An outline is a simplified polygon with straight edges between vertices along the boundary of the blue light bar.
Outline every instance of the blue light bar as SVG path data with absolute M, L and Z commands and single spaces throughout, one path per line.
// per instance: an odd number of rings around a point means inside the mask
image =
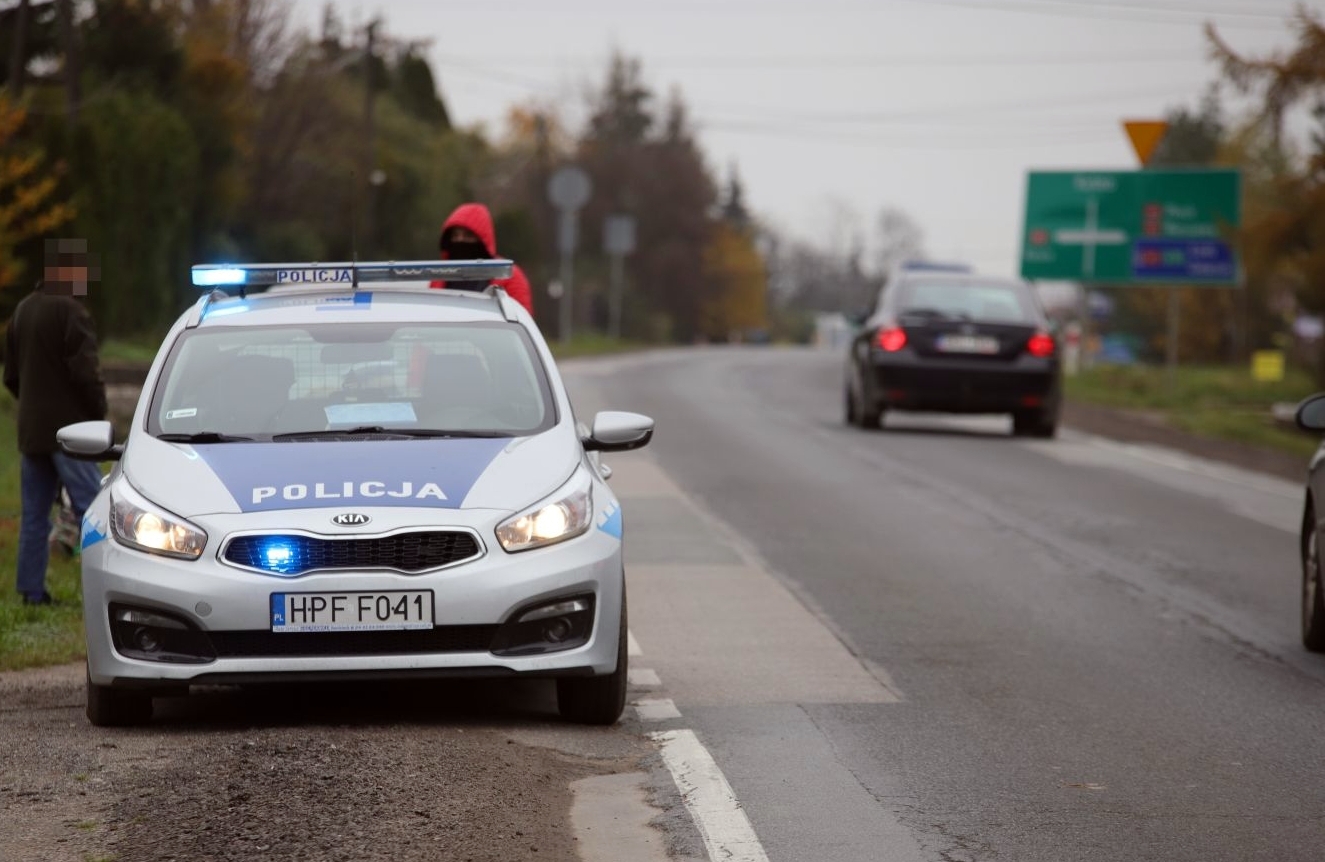
M 194 286 L 208 287 L 239 285 L 245 284 L 247 275 L 244 269 L 226 266 L 208 267 L 202 267 L 194 266 L 192 273 Z
M 193 285 L 201 287 L 214 287 L 231 285 L 264 286 L 308 284 L 351 287 L 356 283 L 458 281 L 491 281 L 510 278 L 513 262 L 505 259 L 487 260 L 440 261 L 436 260 L 396 262 L 286 263 L 230 265 L 199 265 L 192 267 Z

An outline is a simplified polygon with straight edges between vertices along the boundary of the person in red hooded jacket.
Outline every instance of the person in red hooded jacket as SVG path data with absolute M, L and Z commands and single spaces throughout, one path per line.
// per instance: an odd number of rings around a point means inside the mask
M 497 257 L 495 229 L 490 213 L 486 206 L 476 203 L 465 203 L 456 208 L 442 225 L 439 240 L 439 249 L 442 259 L 455 260 L 488 259 Z M 520 268 L 513 264 L 511 277 L 494 282 L 533 314 L 532 295 L 528 280 Z M 433 282 L 432 287 L 446 287 L 446 282 Z

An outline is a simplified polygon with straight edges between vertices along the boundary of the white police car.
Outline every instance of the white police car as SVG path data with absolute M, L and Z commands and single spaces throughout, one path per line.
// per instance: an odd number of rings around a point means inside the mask
M 118 461 L 82 525 L 82 566 L 88 661 L 87 715 L 97 725 L 133 724 L 151 719 L 153 697 L 187 693 L 189 685 L 423 676 L 554 676 L 560 712 L 570 720 L 607 724 L 620 717 L 626 690 L 626 607 L 620 506 L 602 477 L 596 452 L 634 449 L 649 442 L 654 422 L 636 413 L 599 412 L 589 430 L 577 423 L 548 347 L 527 311 L 494 285 L 479 292 L 427 289 L 429 279 L 487 281 L 508 275 L 509 261 L 194 267 L 194 284 L 215 289 L 177 320 L 152 364 L 126 441 L 115 445 L 109 422 L 80 423 L 60 430 L 60 445 L 73 456 Z

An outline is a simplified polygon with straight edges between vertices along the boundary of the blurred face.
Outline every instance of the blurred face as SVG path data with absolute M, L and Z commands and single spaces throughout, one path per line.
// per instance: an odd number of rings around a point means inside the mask
M 81 296 L 86 295 L 88 279 L 88 268 L 86 263 L 47 264 L 44 273 L 44 282 L 47 289 L 54 293 Z
M 461 227 L 453 227 L 448 230 L 441 244 L 441 250 L 450 260 L 483 259 L 488 257 L 488 253 L 479 237 L 471 230 Z

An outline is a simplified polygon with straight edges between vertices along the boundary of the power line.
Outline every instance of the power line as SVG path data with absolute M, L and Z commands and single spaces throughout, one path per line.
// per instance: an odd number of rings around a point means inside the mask
M 1161 24 L 1190 25 L 1210 20 L 1216 16 L 1239 18 L 1247 20 L 1221 22 L 1224 26 L 1241 29 L 1281 29 L 1287 22 L 1292 11 L 1275 12 L 1253 11 L 1223 11 L 1167 6 L 1156 3 L 1096 2 L 1086 5 L 1059 0 L 950 0 L 900 0 L 906 3 L 987 11 L 1019 13 L 1100 20 L 1133 21 Z
M 908 55 L 847 57 L 836 55 L 707 56 L 703 55 L 654 56 L 641 58 L 650 65 L 671 69 L 718 70 L 810 69 L 850 69 L 857 68 L 1006 66 L 1010 67 L 1061 66 L 1191 62 L 1191 58 L 1170 52 L 1138 54 L 1114 53 L 1110 54 L 994 55 L 965 54 L 943 55 Z M 601 64 L 607 61 L 607 56 L 546 56 L 542 57 L 517 57 L 503 61 L 503 67 L 570 67 Z M 473 55 L 452 55 L 434 61 L 441 67 L 463 67 L 481 63 L 492 58 Z
M 773 106 L 727 105 L 721 106 L 706 102 L 704 107 L 740 113 L 756 118 L 797 119 L 820 123 L 873 123 L 958 117 L 962 119 L 993 113 L 1022 113 L 1092 106 L 1098 103 L 1138 98 L 1173 97 L 1178 90 L 1187 93 L 1200 89 L 1201 83 L 1170 82 L 1162 87 L 1145 89 L 1086 92 L 1055 98 L 1042 98 L 1004 102 L 983 102 L 915 110 L 876 112 L 866 111 L 834 112 L 815 112 L 789 111 Z

